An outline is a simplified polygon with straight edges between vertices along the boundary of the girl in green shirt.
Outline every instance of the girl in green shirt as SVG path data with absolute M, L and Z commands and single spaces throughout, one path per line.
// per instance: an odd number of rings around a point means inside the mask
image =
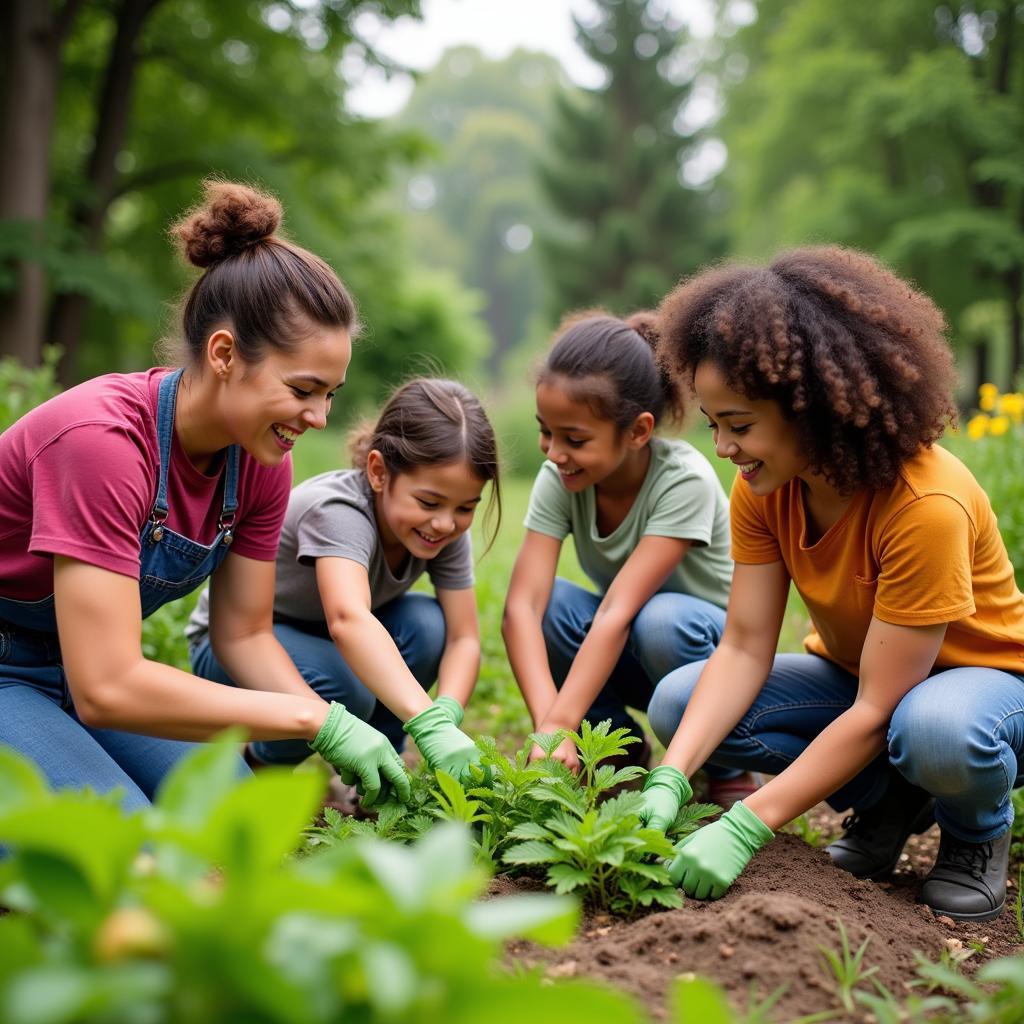
M 653 432 L 663 418 L 678 423 L 685 412 L 681 393 L 657 367 L 651 316 L 639 313 L 626 321 L 592 310 L 565 322 L 537 377 L 536 400 L 541 449 L 548 458 L 537 475 L 526 519 L 527 532 L 514 568 L 505 607 L 503 633 L 511 664 L 536 728 L 546 733 L 610 719 L 613 727 L 625 727 L 644 741 L 632 760 L 645 764 L 651 749 L 627 707 L 645 710 L 656 683 L 671 669 L 710 656 L 721 634 L 732 569 L 727 498 L 708 460 L 685 441 L 657 438 Z M 562 542 L 571 533 L 581 567 L 597 589 L 594 593 L 555 575 Z M 718 768 L 712 796 L 727 804 L 754 790 L 752 776 Z M 573 745 L 566 740 L 554 755 L 574 770 L 578 767 Z

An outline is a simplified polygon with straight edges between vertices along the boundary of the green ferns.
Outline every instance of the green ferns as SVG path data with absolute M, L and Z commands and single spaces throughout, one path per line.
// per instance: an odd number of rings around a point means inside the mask
M 585 721 L 578 733 L 534 734 L 512 761 L 500 754 L 492 740 L 480 739 L 483 763 L 491 772 L 491 781 L 485 785 L 482 771 L 468 788 L 443 772 L 415 775 L 410 805 L 385 804 L 375 822 L 354 820 L 328 808 L 324 824 L 307 830 L 311 845 L 333 845 L 360 834 L 402 841 L 416 840 L 441 820 L 459 822 L 472 828 L 479 859 L 493 870 L 535 873 L 558 893 L 576 893 L 591 906 L 626 914 L 648 906 L 679 907 L 682 897 L 670 881 L 663 860 L 672 856 L 673 842 L 720 809 L 713 804 L 692 804 L 683 808 L 668 834 L 642 827 L 637 813 L 642 799 L 635 791 L 613 795 L 618 788 L 644 775 L 644 769 L 632 765 L 619 769 L 604 762 L 625 752 L 627 743 L 637 741 L 624 729 L 611 730 L 608 721 L 593 727 Z M 576 745 L 582 770 L 577 777 L 550 756 L 567 735 Z M 548 756 L 532 762 L 527 759 L 534 743 Z

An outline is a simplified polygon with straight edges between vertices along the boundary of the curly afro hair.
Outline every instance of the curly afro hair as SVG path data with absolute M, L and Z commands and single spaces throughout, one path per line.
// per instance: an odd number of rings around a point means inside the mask
M 930 299 L 866 254 L 834 246 L 800 248 L 781 253 L 766 267 L 724 265 L 682 282 L 663 300 L 659 309 L 659 358 L 669 373 L 692 388 L 695 370 L 701 361 L 712 360 L 732 389 L 754 400 L 773 399 L 796 427 L 798 441 L 812 468 L 844 495 L 864 486 L 879 489 L 893 485 L 901 464 L 924 446 L 930 446 L 957 417 L 952 395 L 955 373 L 942 313 Z

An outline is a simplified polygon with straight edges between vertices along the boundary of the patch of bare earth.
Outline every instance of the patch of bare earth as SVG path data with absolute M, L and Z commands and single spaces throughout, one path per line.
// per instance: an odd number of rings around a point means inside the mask
M 636 996 L 656 1020 L 664 1017 L 666 989 L 678 975 L 691 971 L 717 981 L 738 1011 L 746 1008 L 751 992 L 760 1000 L 783 984 L 787 989 L 774 1008 L 773 1019 L 781 1021 L 839 1006 L 820 948 L 838 949 L 840 942 L 836 919 L 842 920 L 853 949 L 870 938 L 863 967 L 877 966 L 876 978 L 901 999 L 915 974 L 915 950 L 936 961 L 944 950 L 980 941 L 985 949 L 967 960 L 963 969 L 970 972 L 990 957 L 1022 953 L 1012 907 L 1017 892 L 1011 888 L 1003 917 L 983 924 L 961 924 L 936 916 L 915 901 L 917 890 L 937 847 L 937 829 L 908 843 L 905 858 L 889 883 L 862 882 L 834 867 L 824 849 L 815 849 L 793 835 L 780 835 L 760 852 L 726 896 L 714 902 L 689 901 L 679 910 L 652 913 L 629 921 L 598 914 L 588 914 L 574 943 L 554 951 L 523 940 L 509 944 L 508 957 L 529 966 L 541 965 L 550 976 L 587 976 L 605 981 Z M 839 818 L 824 807 L 812 812 L 811 821 L 829 835 L 839 833 Z M 535 880 L 498 878 L 491 889 L 495 894 L 537 888 Z

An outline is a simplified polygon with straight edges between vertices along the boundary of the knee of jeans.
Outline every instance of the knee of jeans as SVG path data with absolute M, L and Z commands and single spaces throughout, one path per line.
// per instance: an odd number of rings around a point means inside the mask
M 269 765 L 293 765 L 301 762 L 311 755 L 311 748 L 304 740 L 290 739 L 267 741 L 256 741 L 251 744 L 252 753 L 259 762 Z M 243 760 L 239 774 L 241 779 L 253 774 Z
M 590 616 L 581 617 L 573 601 L 574 593 L 580 588 L 557 576 L 553 583 L 551 594 L 542 621 L 542 632 L 548 649 L 563 649 L 567 643 L 574 648 L 579 646 L 585 636 L 590 624 Z
M 403 601 L 400 648 L 411 673 L 424 687 L 428 687 L 435 681 L 446 641 L 446 624 L 442 608 L 436 599 L 425 594 L 408 594 Z
M 662 744 L 667 746 L 674 735 L 703 668 L 704 662 L 695 662 L 677 669 L 665 676 L 657 685 L 647 710 L 648 719 L 652 729 Z
M 899 704 L 893 714 L 888 731 L 887 742 L 890 761 L 911 783 L 936 796 L 952 796 L 969 791 L 979 771 L 994 764 L 999 758 L 999 743 L 980 724 L 963 721 L 955 708 L 951 709 L 937 702 L 918 698 L 911 691 Z

